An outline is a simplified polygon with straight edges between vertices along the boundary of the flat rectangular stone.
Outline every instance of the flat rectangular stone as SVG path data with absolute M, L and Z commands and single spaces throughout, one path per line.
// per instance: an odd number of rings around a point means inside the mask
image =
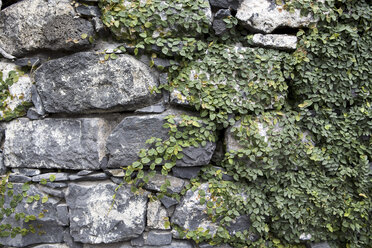
M 105 142 L 110 130 L 108 123 L 103 118 L 87 118 L 65 119 L 48 119 L 32 121 L 22 118 L 11 122 L 7 125 L 5 142 L 4 147 L 4 164 L 8 167 L 18 168 L 22 167 L 27 168 L 51 168 L 81 170 L 86 169 L 91 169 L 95 170 L 100 168 L 100 160 L 105 156 Z

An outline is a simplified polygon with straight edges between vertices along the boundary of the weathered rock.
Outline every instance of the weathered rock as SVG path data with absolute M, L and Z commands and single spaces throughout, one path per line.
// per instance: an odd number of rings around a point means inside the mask
M 162 231 L 153 230 L 148 233 L 146 238 L 145 239 L 145 243 L 146 245 L 155 246 L 161 246 L 170 245 L 172 241 L 172 232 Z
M 70 233 L 70 232 L 69 228 L 65 228 L 67 229 L 65 230 L 63 239 L 66 244 L 67 244 L 69 248 L 83 248 L 83 243 L 77 242 L 74 241 Z
M 166 209 L 164 208 L 159 200 L 155 200 L 157 201 L 151 201 L 148 203 L 147 212 L 147 227 L 151 229 L 169 230 L 171 226 L 166 227 L 165 224 L 166 221 L 169 221 Z
M 177 205 L 179 203 L 176 199 L 169 197 L 165 195 L 164 196 L 160 198 L 161 203 L 163 204 L 166 209 L 168 209 L 173 206 Z
M 54 189 L 49 187 L 45 187 L 41 185 L 38 185 L 38 188 L 43 192 L 48 195 L 54 196 L 60 198 L 64 198 L 65 195 L 63 191 L 59 189 Z
M 211 245 L 208 243 L 203 243 L 199 245 L 199 248 L 232 248 L 231 246 L 227 244 L 217 245 Z
M 81 15 L 85 17 L 100 17 L 101 15 L 100 8 L 99 10 L 98 6 L 89 6 L 81 5 L 76 8 L 76 12 Z
M 287 27 L 294 28 L 305 27 L 309 25 L 310 23 L 315 22 L 314 18 L 310 15 L 306 16 L 301 16 L 300 10 L 295 10 L 295 12 L 291 13 L 283 8 L 283 6 L 276 5 L 275 1 L 267 0 L 243 0 L 240 6 L 237 11 L 236 18 L 238 19 L 251 30 L 259 32 L 269 33 L 273 32 L 276 28 L 281 27 Z
M 37 57 L 32 57 L 30 58 L 21 58 L 17 59 L 14 63 L 18 66 L 23 67 L 36 67 L 40 65 L 42 61 L 42 59 Z
M 90 46 L 88 39 L 82 39 L 80 35 L 85 34 L 90 36 L 94 34 L 93 25 L 87 20 L 80 18 L 73 18 L 76 14 L 69 0 L 51 1 L 46 2 L 43 0 L 25 0 L 12 5 L 0 12 L 0 46 L 7 52 L 15 56 L 20 56 L 43 49 L 56 50 L 69 50 L 67 51 L 80 50 Z
M 28 109 L 27 112 L 26 117 L 31 120 L 36 120 L 43 119 L 43 116 L 38 114 L 36 108 L 32 107 Z
M 131 193 L 130 186 L 124 185 L 117 190 L 114 204 L 111 209 L 113 201 L 112 197 L 115 193 L 116 184 L 108 182 L 92 183 L 71 183 L 66 194 L 66 201 L 70 211 L 70 232 L 75 241 L 85 243 L 95 244 L 100 243 L 110 243 L 128 240 L 139 236 L 144 231 L 146 214 L 147 200 L 147 193 L 143 193 L 135 195 Z
M 69 173 L 59 172 L 56 173 L 48 173 L 37 175 L 32 177 L 32 181 L 35 182 L 42 182 L 40 181 L 45 180 L 49 181 L 52 177 L 55 180 L 51 179 L 56 182 L 63 181 L 67 181 L 68 179 Z
M 123 178 L 125 175 L 125 171 L 122 169 L 107 169 L 109 170 L 105 170 L 105 173 L 111 176 L 115 177 L 119 177 Z
M 42 65 L 35 73 L 36 86 L 43 103 L 46 112 L 53 113 L 63 112 L 70 113 L 90 113 L 95 112 L 133 110 L 149 105 L 153 104 L 160 99 L 160 95 L 151 94 L 150 88 L 157 86 L 158 81 L 148 66 L 128 55 L 119 55 L 115 61 L 111 59 L 104 62 L 100 62 L 100 56 L 92 52 L 82 52 L 47 62 Z
M 167 187 L 167 191 L 170 193 L 180 193 L 184 187 L 185 185 L 185 181 L 181 179 L 171 176 L 166 176 L 159 174 L 155 174 L 155 176 L 149 178 L 149 181 L 144 187 L 149 190 L 160 192 L 160 189 L 163 184 L 165 184 L 166 180 L 169 180 L 170 184 L 171 185 Z
M 142 248 L 160 248 L 158 247 L 165 248 L 194 248 L 194 245 L 189 241 L 185 241 L 177 240 L 173 239 L 171 244 L 167 245 L 157 246 L 144 245 L 144 242 L 139 245 Z M 118 242 L 120 243 L 108 244 L 95 245 L 89 244 L 84 244 L 84 248 L 129 248 L 138 247 L 135 245 L 133 245 L 129 242 Z M 134 244 L 138 244 L 140 243 L 136 243 Z
M 38 216 L 40 212 L 44 213 L 44 217 L 31 222 L 36 229 L 36 233 L 31 233 L 31 232 L 24 236 L 18 234 L 15 238 L 7 237 L 0 237 L 0 244 L 7 246 L 23 247 L 34 244 L 45 243 L 61 243 L 63 240 L 63 234 L 64 228 L 59 225 L 59 223 L 66 221 L 59 218 L 65 218 L 62 216 L 58 216 L 56 206 L 60 199 L 51 197 L 44 203 L 41 202 L 42 197 L 46 195 L 38 189 L 35 185 L 31 185 L 26 195 L 31 196 L 40 195 L 40 200 L 35 200 L 31 203 L 26 203 L 26 197 L 15 207 L 15 213 L 25 213 L 26 215 L 33 215 Z M 10 224 L 14 227 L 28 228 L 29 223 L 15 220 L 14 213 L 8 217 L 5 217 L 1 222 L 1 224 Z M 22 189 L 23 184 L 13 183 L 14 196 L 23 192 Z M 4 207 L 9 207 L 10 201 L 14 198 L 10 197 L 6 197 Z M 38 235 L 39 231 L 46 233 L 43 235 Z
M 297 45 L 297 37 L 293 35 L 270 34 L 262 35 L 264 34 L 255 34 L 252 39 L 252 42 L 256 45 L 264 47 L 277 49 L 282 50 L 295 50 Z
M 23 175 L 15 174 L 10 174 L 9 177 L 9 182 L 19 183 L 23 183 L 30 182 L 31 180 L 31 178 Z
M 166 109 L 164 105 L 162 104 L 156 104 L 158 105 L 154 105 L 142 108 L 135 111 L 135 113 L 152 114 L 161 113 L 165 111 Z
M 66 244 L 43 244 L 41 245 L 33 246 L 33 248 L 72 248 L 70 247 Z
M 31 95 L 32 103 L 33 103 L 37 114 L 41 116 L 45 115 L 45 111 L 40 95 L 38 93 L 35 85 L 32 85 L 31 90 Z
M 2 6 L 2 0 L 0 0 L 0 10 Z
M 173 176 L 180 178 L 189 179 L 191 179 L 197 177 L 199 172 L 201 169 L 201 167 L 173 167 L 172 170 Z
M 213 21 L 213 28 L 215 32 L 216 35 L 220 35 L 225 33 L 227 30 L 227 25 L 225 21 L 223 19 L 232 15 L 229 9 L 220 9 L 215 15 L 215 17 Z
M 221 8 L 227 9 L 230 8 L 234 10 L 237 10 L 239 6 L 239 5 L 242 0 L 209 0 L 210 4 L 212 7 Z
M 94 173 L 94 171 L 90 170 L 82 170 L 78 172 L 77 175 L 80 176 L 84 176 Z
M 176 116 L 175 120 L 182 114 L 189 114 L 186 112 L 169 110 L 159 115 L 135 116 L 125 117 L 122 122 L 115 128 L 108 138 L 106 147 L 109 157 L 108 168 L 116 168 L 130 165 L 138 159 L 138 154 L 140 150 L 149 148 L 149 144 L 144 143 L 152 137 L 164 139 L 168 138 L 168 130 L 162 127 L 165 122 L 164 118 L 171 114 Z M 215 143 L 209 143 L 204 147 L 188 147 L 183 150 L 184 157 L 175 164 L 178 166 L 198 166 L 208 164 L 215 148 Z
M 44 185 L 51 188 L 59 189 L 61 188 L 65 188 L 69 185 L 67 183 L 61 182 L 48 182 Z
M 68 209 L 67 204 L 58 204 L 56 207 L 58 219 L 57 220 L 59 225 L 64 226 L 68 226 L 69 224 L 69 213 Z
M 69 175 L 69 181 L 95 181 L 104 180 L 109 178 L 109 176 L 104 173 L 100 172 L 102 173 L 95 173 L 87 175 Z
M 7 167 L 48 168 L 58 168 L 79 170 L 80 169 L 99 169 L 100 165 L 100 161 L 104 156 L 105 151 L 104 146 L 106 138 L 110 130 L 110 128 L 105 120 L 97 118 L 59 119 L 48 119 L 32 121 L 22 118 L 11 122 L 7 125 L 4 152 L 5 164 Z
M 2 103 L 2 109 L 5 109 L 0 111 L 0 120 L 2 119 L 1 117 L 5 117 L 5 111 L 7 112 L 12 111 L 22 104 L 22 102 L 31 102 L 31 89 L 32 83 L 30 78 L 28 74 L 21 75 L 17 70 L 19 69 L 15 64 L 0 60 L 0 72 L 3 72 L 2 80 L 6 80 L 10 73 L 18 73 L 18 79 L 15 83 L 13 79 L 13 84 L 9 86 L 9 95 Z M 1 31 L 0 33 L 0 41 L 1 39 Z M 0 16 L 1 19 L 1 13 Z
M 21 168 L 18 168 L 10 170 L 14 173 L 21 174 L 25 176 L 31 177 L 34 176 L 38 175 L 42 172 L 38 169 L 33 169 Z
M 323 242 L 319 243 L 310 243 L 308 247 L 311 248 L 330 248 L 330 244 L 329 246 L 328 242 Z

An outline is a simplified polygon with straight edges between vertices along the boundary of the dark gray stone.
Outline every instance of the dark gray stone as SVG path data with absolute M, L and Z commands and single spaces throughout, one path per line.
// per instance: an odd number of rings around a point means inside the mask
M 25 0 L 12 5 L 1 11 L 0 16 L 0 46 L 7 52 L 15 56 L 20 56 L 30 53 L 35 52 L 41 49 L 74 51 L 83 49 L 90 46 L 88 39 L 82 39 L 81 35 L 85 33 L 92 37 L 94 33 L 93 25 L 87 20 L 80 18 L 75 18 L 75 12 L 69 0 L 51 1 L 46 2 L 43 0 Z
M 31 90 L 31 97 L 32 103 L 33 103 L 37 114 L 41 116 L 45 115 L 45 109 L 44 109 L 42 101 L 40 97 L 39 93 L 38 93 L 35 85 L 32 85 Z
M 310 248 L 330 248 L 330 244 L 329 246 L 328 242 L 323 242 L 319 243 L 311 243 L 307 246 Z
M 23 183 L 30 182 L 31 180 L 31 178 L 23 175 L 15 174 L 10 174 L 8 179 L 10 182 L 19 183 Z
M 38 120 L 44 118 L 40 115 L 39 115 L 36 109 L 37 108 L 32 107 L 30 108 L 29 108 L 27 112 L 26 117 L 31 120 Z
M 102 172 L 103 173 L 95 173 L 87 175 L 82 176 L 76 175 L 69 175 L 68 180 L 71 181 L 95 181 L 108 179 L 109 177 L 108 175 Z
M 215 17 L 213 23 L 213 28 L 215 32 L 216 35 L 220 35 L 225 33 L 228 30 L 227 25 L 223 19 L 230 16 L 232 17 L 229 9 L 220 9 L 215 15 Z
M 100 17 L 101 15 L 100 8 L 99 10 L 98 6 L 91 6 L 81 5 L 76 8 L 76 12 L 81 15 L 85 17 Z
M 44 185 L 51 188 L 59 189 L 60 188 L 64 188 L 68 186 L 68 184 L 67 183 L 59 182 L 48 182 Z
M 230 8 L 234 10 L 237 10 L 239 6 L 239 5 L 242 0 L 209 0 L 210 4 L 212 7 L 221 8 L 226 8 L 224 9 Z
M 137 238 L 133 239 L 130 241 L 132 246 L 140 246 L 140 247 L 144 246 L 145 242 L 144 237 L 145 232 Z
M 17 61 L 13 62 L 18 66 L 23 67 L 36 67 L 40 65 L 41 63 L 41 58 L 35 57 L 31 57 L 33 58 L 21 58 L 15 60 Z
M 173 167 L 172 170 L 173 176 L 186 179 L 191 179 L 197 177 L 199 172 L 201 169 L 201 167 Z
M 4 164 L 4 162 L 3 153 L 1 149 L 0 152 L 0 175 L 4 175 L 6 173 L 7 169 Z
M 111 177 L 110 176 L 110 180 L 114 183 L 119 185 L 123 182 L 123 178 Z
M 97 17 L 93 17 L 92 20 L 93 25 L 96 32 L 97 34 L 98 32 L 99 36 L 103 37 L 107 37 L 109 33 L 102 21 L 101 18 Z
M 70 211 L 70 232 L 74 240 L 78 242 L 94 244 L 101 243 L 110 243 L 133 239 L 139 236 L 144 230 L 146 221 L 147 197 L 147 193 L 143 192 L 135 195 L 130 191 L 130 186 L 124 185 L 117 190 L 114 204 L 112 207 L 113 199 L 117 185 L 109 182 L 91 183 L 85 182 L 83 183 L 71 183 L 66 194 L 66 201 Z
M 103 62 L 103 56 L 92 52 L 83 52 L 46 62 L 36 70 L 35 75 L 36 86 L 43 103 L 46 112 L 53 113 L 89 113 L 98 112 L 129 111 L 141 108 L 155 103 L 160 99 L 161 95 L 151 94 L 150 88 L 158 86 L 158 79 L 148 66 L 140 62 L 131 56 L 123 54 L 118 56 L 115 60 L 111 59 Z
M 176 115 L 175 120 L 179 119 L 181 114 L 190 114 L 187 112 L 169 110 L 161 114 L 141 116 L 132 116 L 124 118 L 122 122 L 115 128 L 108 138 L 106 146 L 109 158 L 108 168 L 118 168 L 124 166 L 129 166 L 139 158 L 137 155 L 141 149 L 148 149 L 151 145 L 144 143 L 152 137 L 164 139 L 168 139 L 168 130 L 162 127 L 166 122 L 164 118 L 171 114 Z M 176 166 L 198 166 L 208 164 L 213 154 L 216 144 L 208 142 L 205 147 L 190 147 L 184 148 L 182 152 L 184 155 L 182 159 L 176 162 Z
M 123 242 L 108 244 L 100 244 L 94 245 L 88 244 L 84 244 L 84 248 L 133 248 L 133 247 L 150 248 L 195 248 L 195 247 L 192 242 L 193 241 L 185 241 L 177 240 L 173 239 L 171 244 L 159 246 L 145 245 L 143 240 L 143 243 L 137 242 L 137 238 L 133 243 L 131 242 Z M 138 246 L 133 244 L 139 244 Z
M 211 245 L 208 243 L 203 243 L 199 245 L 199 248 L 232 248 L 231 246 L 227 244 L 217 245 Z
M 145 243 L 146 245 L 159 246 L 170 245 L 172 241 L 172 234 L 171 232 L 163 231 L 158 231 L 152 230 L 154 231 L 149 231 L 149 233 L 147 235 L 147 239 L 145 239 Z
M 76 243 L 73 239 L 70 233 L 70 232 L 69 228 L 65 228 L 67 229 L 64 231 L 63 239 L 64 241 L 68 246 L 68 248 L 83 248 L 84 245 L 81 243 L 77 242 Z
M 27 215 L 33 215 L 38 216 L 40 212 L 44 212 L 44 217 L 31 222 L 36 229 L 36 233 L 31 233 L 31 232 L 24 236 L 18 234 L 15 238 L 7 237 L 0 237 L 0 243 L 5 246 L 25 247 L 33 244 L 46 243 L 61 243 L 63 240 L 63 234 L 64 228 L 58 224 L 65 220 L 58 218 L 56 207 L 60 199 L 52 197 L 49 197 L 47 202 L 43 203 L 40 201 L 45 194 L 38 189 L 35 185 L 31 185 L 27 193 L 30 196 L 40 195 L 40 200 L 35 200 L 31 203 L 26 203 L 26 197 L 15 208 L 15 213 L 19 213 L 23 212 Z M 0 224 L 10 224 L 14 227 L 28 228 L 29 223 L 26 223 L 21 220 L 20 221 L 16 221 L 13 214 L 3 219 Z M 13 183 L 14 196 L 23 192 L 22 189 L 23 184 Z M 6 197 L 4 207 L 9 207 L 10 201 L 13 199 L 10 197 Z M 39 232 L 45 232 L 45 235 L 39 235 Z
M 162 113 L 163 112 L 166 110 L 165 106 L 162 104 L 157 104 L 159 105 L 154 105 L 142 108 L 135 111 L 135 113 L 150 114 Z
M 7 123 L 6 138 L 4 148 L 4 162 L 7 167 L 48 168 L 71 169 L 77 170 L 82 169 L 100 169 L 100 160 L 104 157 L 105 149 L 104 145 L 109 132 L 110 132 L 110 127 L 104 119 L 95 118 L 57 119 L 48 119 L 32 121 L 23 118 Z
M 32 181 L 35 182 L 40 182 L 44 179 L 48 181 L 50 181 L 51 176 L 52 177 L 56 177 L 55 178 L 54 182 L 65 181 L 67 181 L 69 178 L 69 173 L 58 172 L 56 173 L 48 173 L 37 175 L 33 177 L 32 176 Z
M 164 68 L 168 68 L 172 66 L 173 65 L 179 65 L 179 63 L 177 62 L 171 63 L 171 61 L 167 59 L 159 58 L 155 58 L 153 59 L 154 65 L 157 67 L 161 67 L 158 69 Z
M 14 168 L 16 169 L 11 169 L 11 170 L 13 173 L 22 174 L 22 175 L 30 177 L 35 176 L 40 174 L 42 172 L 38 169 L 34 169 L 20 168 Z
M 38 185 L 38 188 L 43 192 L 46 194 L 60 198 L 64 198 L 65 195 L 63 191 L 58 189 L 55 189 Z
M 160 199 L 161 203 L 163 204 L 166 209 L 168 209 L 173 206 L 177 205 L 179 203 L 176 199 L 169 197 L 165 195 L 161 198 Z
M 2 142 L 4 137 L 5 137 L 5 129 L 1 128 L 0 129 L 0 144 Z
M 56 207 L 58 219 L 57 220 L 59 224 L 59 225 L 64 226 L 68 226 L 69 224 L 69 213 L 68 209 L 67 204 L 58 204 Z
M 228 226 L 225 228 L 229 231 L 230 235 L 234 235 L 238 232 L 242 232 L 246 230 L 249 230 L 251 223 L 248 215 L 241 215 L 231 222 L 230 221 L 230 226 Z
M 150 177 L 148 183 L 143 187 L 149 190 L 159 192 L 162 185 L 165 184 L 165 181 L 168 180 L 170 181 L 170 186 L 167 187 L 168 194 L 169 193 L 180 193 L 184 187 L 186 185 L 185 184 L 184 180 L 171 176 L 165 176 L 160 174 L 156 174 L 154 177 Z

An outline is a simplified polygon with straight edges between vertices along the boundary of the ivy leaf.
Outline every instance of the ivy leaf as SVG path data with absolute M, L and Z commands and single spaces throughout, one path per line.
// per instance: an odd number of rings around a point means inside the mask
M 48 195 L 47 197 L 46 195 L 42 197 L 42 203 L 46 203 L 48 200 Z
M 86 39 L 88 36 L 88 34 L 84 33 L 80 35 L 82 36 L 81 37 L 82 39 Z

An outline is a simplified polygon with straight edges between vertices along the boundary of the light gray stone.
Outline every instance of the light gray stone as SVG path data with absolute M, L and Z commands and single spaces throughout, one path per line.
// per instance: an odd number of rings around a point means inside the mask
M 125 171 L 122 169 L 107 169 L 109 170 L 105 170 L 105 173 L 111 176 L 115 177 L 119 177 L 123 178 L 125 175 Z
M 89 170 L 82 170 L 78 172 L 77 175 L 79 176 L 83 176 L 88 175 L 93 173 L 95 171 Z
M 67 183 L 61 182 L 48 182 L 44 185 L 51 188 L 59 189 L 61 188 L 65 188 L 69 185 Z
M 35 85 L 32 85 L 31 90 L 31 96 L 32 102 L 34 105 L 36 112 L 41 116 L 45 115 L 45 110 L 40 96 L 39 93 L 38 93 Z
M 259 34 L 254 34 L 252 40 L 255 45 L 256 45 L 264 47 L 277 49 L 282 50 L 295 50 L 297 45 L 297 37 L 293 35 L 272 34 L 265 34 L 267 35 Z
M 149 231 L 146 238 L 145 239 L 145 243 L 146 245 L 155 246 L 161 246 L 170 245 L 172 241 L 172 232 L 154 230 L 153 231 Z
M 70 233 L 70 232 L 69 228 L 66 228 L 64 232 L 64 234 L 63 238 L 64 242 L 68 245 L 69 248 L 83 248 L 83 243 L 77 242 L 74 241 Z
M 141 149 L 148 149 L 150 145 L 144 142 L 152 137 L 167 139 L 169 130 L 162 127 L 166 122 L 164 118 L 169 115 L 176 115 L 175 120 L 180 119 L 180 114 L 189 114 L 189 112 L 169 110 L 161 114 L 141 116 L 132 116 L 124 118 L 122 122 L 118 125 L 115 128 L 108 138 L 106 146 L 109 158 L 108 164 L 108 168 L 117 168 L 130 165 L 138 159 L 138 154 Z M 176 162 L 176 166 L 198 166 L 208 164 L 213 154 L 215 147 L 215 143 L 208 142 L 205 147 L 192 147 L 184 148 L 182 152 L 185 156 Z
M 155 174 L 155 176 L 149 178 L 149 181 L 144 187 L 149 190 L 154 191 L 160 192 L 160 189 L 163 184 L 165 184 L 166 180 L 169 180 L 170 184 L 167 188 L 168 193 L 180 193 L 184 187 L 185 185 L 185 181 L 181 179 L 171 176 L 165 176 L 161 174 Z
M 33 246 L 33 248 L 72 248 L 70 247 L 66 244 L 40 244 L 42 245 Z
M 73 174 L 68 176 L 70 177 L 67 179 L 70 181 L 95 181 L 104 180 L 109 178 L 109 176 L 104 173 L 100 172 L 102 173 L 95 173 L 87 175 L 81 175 L 83 176 Z
M 4 151 L 5 165 L 8 167 L 47 168 L 72 169 L 76 170 L 83 169 L 100 169 L 100 160 L 104 157 L 105 149 L 105 142 L 110 130 L 108 123 L 104 119 L 98 118 L 55 119 L 48 119 L 33 121 L 21 118 L 13 121 L 7 125 Z
M 38 218 L 34 221 L 32 221 L 32 225 L 36 228 L 36 233 L 31 233 L 31 232 L 24 236 L 18 234 L 15 238 L 7 237 L 0 237 L 0 243 L 6 246 L 25 247 L 33 244 L 46 243 L 59 243 L 63 242 L 63 234 L 64 228 L 58 224 L 64 221 L 62 216 L 58 216 L 56 207 L 60 199 L 49 196 L 48 200 L 44 203 L 41 202 L 42 197 L 46 195 L 34 185 L 31 185 L 26 195 L 31 196 L 40 195 L 40 200 L 35 200 L 31 203 L 26 203 L 26 197 L 15 208 L 15 213 L 24 213 L 27 215 L 33 215 L 38 216 L 40 212 L 44 213 L 44 218 Z M 14 227 L 28 228 L 29 223 L 26 223 L 21 220 L 17 221 L 14 216 L 14 213 L 8 217 L 5 217 L 1 222 L 1 224 L 10 224 Z M 13 185 L 14 195 L 24 192 L 22 190 L 23 183 L 14 183 Z M 6 197 L 4 207 L 8 208 L 12 197 Z M 39 235 L 39 232 L 45 232 L 45 235 Z
M 136 113 L 140 113 L 144 114 L 144 113 L 148 114 L 146 113 L 152 114 L 161 113 L 165 111 L 166 109 L 164 105 L 162 104 L 156 104 L 158 105 L 154 105 L 142 108 L 135 111 Z
M 281 27 L 287 27 L 294 28 L 305 27 L 309 25 L 310 23 L 315 22 L 314 18 L 310 15 L 306 16 L 301 16 L 300 10 L 295 10 L 295 12 L 291 13 L 283 8 L 283 6 L 276 5 L 275 1 L 267 0 L 243 0 L 240 6 L 237 11 L 236 18 L 239 20 L 252 31 L 260 32 L 269 33 L 273 32 L 276 28 Z
M 239 6 L 239 5 L 242 0 L 209 0 L 210 4 L 212 7 L 221 8 L 227 9 L 230 8 L 234 10 L 237 10 Z
M 37 113 L 37 111 L 35 107 L 32 107 L 28 109 L 27 112 L 26 117 L 31 120 L 35 120 L 42 119 L 43 117 Z
M 58 219 L 57 220 L 59 225 L 64 226 L 68 226 L 69 224 L 69 213 L 68 209 L 67 204 L 58 204 L 56 207 Z
M 91 183 L 86 182 L 82 183 L 70 183 L 66 196 L 66 201 L 70 211 L 70 232 L 75 241 L 85 243 L 95 244 L 102 243 L 110 243 L 128 240 L 138 237 L 144 230 L 146 221 L 147 197 L 147 193 L 143 192 L 135 195 L 131 193 L 130 186 L 124 185 L 117 190 L 115 200 L 113 205 L 113 195 L 115 194 L 116 184 L 109 182 Z
M 17 82 L 13 83 L 9 88 L 9 95 L 2 103 L 2 105 L 6 111 L 13 111 L 16 107 L 21 105 L 23 101 L 24 102 L 31 102 L 31 92 L 32 82 L 28 74 L 23 74 L 25 75 L 20 76 Z M 20 70 L 15 64 L 0 59 L 0 69 L 3 73 L 2 81 L 8 78 L 9 72 Z M 4 115 L 4 111 L 2 109 L 0 112 L 0 121 Z M 0 21 L 0 30 L 1 32 L 1 19 Z M 0 31 L 0 41 L 2 35 Z M 1 11 L 0 13 L 0 20 L 1 18 Z
M 194 244 L 193 246 L 192 242 L 188 241 L 177 240 L 173 239 L 171 244 L 169 245 L 156 246 L 144 245 L 139 247 L 144 248 L 160 248 L 158 247 L 165 248 L 194 248 Z M 108 244 L 101 244 L 96 245 L 92 244 L 84 244 L 84 248 L 132 248 L 137 246 L 132 246 L 130 242 L 118 242 L 120 243 Z
M 2 4 L 2 0 L 0 0 L 0 9 L 1 11 Z
M 38 188 L 43 192 L 48 195 L 54 196 L 60 198 L 64 198 L 65 195 L 63 191 L 59 189 L 54 189 L 49 187 L 45 187 L 41 185 L 38 185 Z
M 165 222 L 169 220 L 166 209 L 164 208 L 159 200 L 154 200 L 156 201 L 150 201 L 148 202 L 147 211 L 147 227 L 151 229 L 169 230 L 171 226 L 165 227 Z
M 155 74 L 151 72 L 148 66 L 140 62 L 133 57 L 128 55 L 119 55 L 116 60 L 111 59 L 104 61 L 102 56 L 92 52 L 82 52 L 47 62 L 42 65 L 35 73 L 36 86 L 43 103 L 46 112 L 51 113 L 57 113 L 61 112 L 70 113 L 84 113 L 122 111 L 128 111 L 137 109 L 157 102 L 161 96 L 156 94 L 151 94 L 150 88 L 158 85 L 158 80 Z
M 42 172 L 38 169 L 34 169 L 20 168 L 17 168 L 10 170 L 14 173 L 21 174 L 25 176 L 32 176 L 30 177 L 38 175 Z
M 76 13 L 69 0 L 51 1 L 46 2 L 43 0 L 24 0 L 10 6 L 0 12 L 0 46 L 7 52 L 15 56 L 20 56 L 43 49 L 56 50 L 69 50 L 67 51 L 80 50 L 90 46 L 88 39 L 82 39 L 81 35 L 85 33 L 91 37 L 94 33 L 93 25 L 87 20 L 80 18 L 75 18 Z

